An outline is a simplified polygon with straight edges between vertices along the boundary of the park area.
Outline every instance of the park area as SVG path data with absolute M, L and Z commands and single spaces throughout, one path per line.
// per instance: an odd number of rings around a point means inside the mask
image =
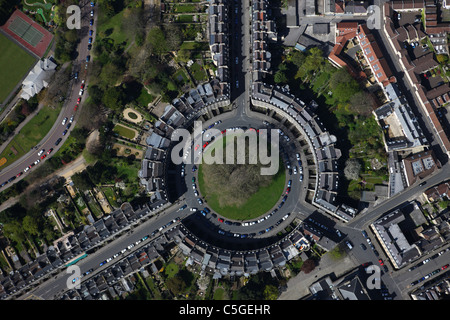
M 0 168 L 2 169 L 15 161 L 24 155 L 45 137 L 52 127 L 56 120 L 60 112 L 60 108 L 55 109 L 48 107 L 43 107 L 36 116 L 27 123 L 17 135 L 13 138 L 0 155 L 0 159 L 6 158 L 6 162 Z M 30 164 L 26 164 L 25 166 Z
M 226 161 L 222 164 L 215 163 L 209 164 L 204 163 L 199 166 L 198 173 L 198 183 L 201 194 L 207 202 L 210 208 L 224 217 L 235 220 L 249 220 L 260 216 L 271 210 L 281 198 L 286 184 L 286 174 L 280 158 L 278 172 L 274 175 L 261 175 L 262 163 L 251 164 L 248 160 L 251 156 L 246 148 L 246 157 L 245 164 L 238 164 L 235 151 L 235 159 L 234 164 L 226 164 Z M 211 153 L 216 153 L 221 146 L 220 139 L 206 149 L 204 157 Z M 224 148 L 223 153 L 224 159 L 226 158 L 227 144 L 231 143 L 227 136 L 222 145 Z
M 36 63 L 37 59 L 32 56 L 19 46 L 4 35 L 0 33 L 0 46 L 1 50 L 0 61 L 0 103 L 6 102 L 4 101 L 16 86 L 32 67 Z

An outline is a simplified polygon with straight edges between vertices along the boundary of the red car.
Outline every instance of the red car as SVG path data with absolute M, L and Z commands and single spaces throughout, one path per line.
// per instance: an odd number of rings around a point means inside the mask
M 47 154 L 50 154 L 53 150 L 53 148 L 50 148 L 47 152 Z
M 80 103 L 81 99 L 81 98 L 80 96 L 77 100 L 77 103 Z
M 46 158 L 47 155 L 45 154 L 41 156 L 41 160 L 42 159 Z
M 443 270 L 444 270 L 449 267 L 449 264 L 447 264 L 442 267 L 440 268 Z
M 210 142 L 207 142 L 203 145 L 203 149 L 206 148 L 206 147 L 209 143 Z
M 16 176 L 16 177 L 20 177 L 23 173 L 24 172 L 19 172 Z
M 222 222 L 223 224 L 224 220 L 223 218 L 219 218 L 218 220 L 221 224 Z
M 286 194 L 289 194 L 291 188 L 289 186 L 286 191 Z
M 74 108 L 74 111 L 76 111 L 78 106 L 77 104 Z
M 385 265 L 384 264 L 382 259 L 380 259 L 378 260 L 381 266 Z
M 198 143 L 195 147 L 195 150 L 198 150 L 199 146 Z

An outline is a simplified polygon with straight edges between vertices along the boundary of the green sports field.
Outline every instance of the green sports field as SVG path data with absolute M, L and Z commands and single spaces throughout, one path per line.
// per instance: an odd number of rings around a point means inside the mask
M 0 103 L 4 103 L 4 101 L 19 82 L 28 72 L 33 65 L 37 62 L 37 59 L 32 56 L 18 45 L 10 40 L 4 35 L 0 33 Z

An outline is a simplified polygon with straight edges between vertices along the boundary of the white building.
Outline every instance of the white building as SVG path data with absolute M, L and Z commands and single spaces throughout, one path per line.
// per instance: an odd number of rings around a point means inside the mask
M 57 65 L 52 60 L 48 59 L 39 60 L 32 70 L 29 73 L 22 83 L 22 89 L 21 98 L 28 100 L 36 94 L 40 92 L 44 88 L 50 84 L 48 82 L 55 71 Z

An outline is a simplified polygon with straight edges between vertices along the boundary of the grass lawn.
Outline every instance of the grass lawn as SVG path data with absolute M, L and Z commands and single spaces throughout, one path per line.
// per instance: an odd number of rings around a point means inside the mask
M 102 190 L 110 205 L 115 208 L 118 208 L 119 206 L 116 200 L 117 200 L 117 197 L 112 187 L 102 187 Z
M 143 88 L 139 96 L 136 100 L 136 101 L 140 106 L 147 107 L 149 103 L 151 103 L 155 98 L 153 95 L 149 94 L 145 88 Z
M 214 291 L 213 300 L 222 300 L 224 299 L 225 291 L 223 288 L 218 288 Z
M 184 23 L 189 23 L 193 22 L 193 15 L 178 15 L 176 19 L 177 19 L 177 22 Z
M 197 50 L 204 51 L 209 50 L 209 44 L 206 42 L 185 41 L 184 41 L 180 47 L 180 51 L 181 49 L 192 50 Z
M 175 263 L 171 262 L 165 268 L 164 273 L 168 276 L 166 277 L 171 278 L 173 277 L 177 274 L 179 270 L 179 266 Z
M 117 169 L 117 178 L 124 179 L 125 179 L 130 182 L 131 181 L 136 181 L 137 174 L 141 167 L 141 164 L 139 160 L 135 160 L 131 164 L 126 161 L 128 160 L 115 158 L 114 159 L 111 164 L 115 166 Z
M 135 131 L 121 125 L 116 125 L 113 130 L 113 131 L 126 138 L 132 140 L 130 139 L 134 139 L 136 135 L 136 133 Z
M 196 62 L 197 63 L 192 64 L 192 65 L 190 68 L 190 70 L 195 80 L 199 82 L 203 81 L 207 79 L 207 77 L 206 73 L 204 69 L 200 64 Z
M 1 167 L 3 169 L 24 155 L 39 142 L 41 141 L 50 130 L 55 122 L 60 112 L 61 108 L 59 107 L 55 109 L 48 107 L 43 107 L 35 117 L 28 122 L 16 136 L 12 140 L 0 155 L 0 159 L 4 157 L 8 160 L 5 165 Z M 25 164 L 24 167 L 28 165 L 30 164 Z
M 174 12 L 177 13 L 198 12 L 197 11 L 196 5 L 192 4 L 178 4 L 174 5 Z
M 127 35 L 123 32 L 121 27 L 124 13 L 125 14 L 126 10 L 123 10 L 111 18 L 101 17 L 101 22 L 100 20 L 98 24 L 98 28 L 97 32 L 100 37 L 104 38 L 108 37 L 114 40 L 115 44 L 125 43 L 125 47 L 134 39 L 128 39 Z
M 285 172 L 282 160 L 280 158 L 279 163 L 279 169 L 277 173 L 273 178 L 271 183 L 265 187 L 260 187 L 256 193 L 249 197 L 245 204 L 238 206 L 221 206 L 219 200 L 221 194 L 219 189 L 212 192 L 205 187 L 202 165 L 199 165 L 198 174 L 198 183 L 200 191 L 203 196 L 207 201 L 207 205 L 214 211 L 227 218 L 235 220 L 249 220 L 258 217 L 272 209 L 280 199 L 284 190 L 286 181 L 286 172 Z
M 23 49 L 2 34 L 0 34 L 0 46 L 1 50 L 0 59 L 0 102 L 3 102 L 22 78 L 26 75 L 29 70 L 37 61 L 37 60 Z

